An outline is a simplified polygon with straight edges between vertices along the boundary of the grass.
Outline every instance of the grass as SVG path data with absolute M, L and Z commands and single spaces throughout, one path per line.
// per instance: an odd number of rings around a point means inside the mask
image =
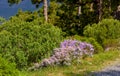
M 96 54 L 92 57 L 87 57 L 81 60 L 81 63 L 74 63 L 70 66 L 53 66 L 41 69 L 37 70 L 39 71 L 27 72 L 21 72 L 21 75 L 19 76 L 84 76 L 90 73 L 91 72 L 100 70 L 104 67 L 111 64 L 113 60 L 114 61 L 116 58 L 120 58 L 120 51 L 111 51 L 107 52 Z

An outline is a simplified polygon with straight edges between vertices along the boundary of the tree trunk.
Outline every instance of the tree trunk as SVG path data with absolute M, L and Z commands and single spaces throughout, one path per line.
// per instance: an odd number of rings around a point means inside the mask
M 82 13 L 81 12 L 81 6 L 78 6 L 78 15 L 79 17 Z
M 109 12 L 111 12 L 111 0 L 108 0 L 109 4 L 109 8 L 108 6 L 109 9 Z
M 93 3 L 94 5 L 93 1 L 90 5 L 90 11 L 93 11 Z
M 48 13 L 46 12 L 48 11 L 47 7 L 48 9 L 47 0 L 43 0 L 44 8 L 44 16 L 46 23 L 48 20 Z
M 78 9 L 78 15 L 79 17 L 82 13 L 81 10 L 81 6 L 80 3 L 81 5 L 81 0 L 79 0 Z
M 102 17 L 102 0 L 99 0 L 98 6 L 99 16 L 98 20 L 101 21 Z

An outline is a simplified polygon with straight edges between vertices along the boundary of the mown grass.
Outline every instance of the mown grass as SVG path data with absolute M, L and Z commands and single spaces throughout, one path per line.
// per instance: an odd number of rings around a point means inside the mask
M 120 58 L 120 51 L 111 51 L 107 52 L 96 54 L 92 57 L 87 57 L 81 60 L 81 63 L 74 63 L 70 66 L 57 66 L 49 67 L 41 69 L 37 70 L 39 71 L 25 72 L 21 72 L 21 76 L 85 76 L 91 72 L 96 71 L 97 71 L 108 65 L 112 63 L 112 60 L 113 62 L 116 58 Z

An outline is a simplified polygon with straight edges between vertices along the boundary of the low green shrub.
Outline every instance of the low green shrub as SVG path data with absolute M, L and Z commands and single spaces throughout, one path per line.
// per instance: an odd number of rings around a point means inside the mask
M 16 68 L 16 65 L 13 63 L 11 63 L 0 56 L 0 76 L 19 76 L 19 72 Z
M 60 29 L 50 24 L 40 24 L 39 26 L 39 23 L 29 22 L 22 21 L 16 18 L 14 19 L 12 19 L 6 22 L 0 26 L 0 53 L 1 53 L 3 57 L 9 59 L 11 61 L 16 63 L 18 68 L 22 68 L 31 64 L 39 61 L 44 58 L 49 56 L 54 48 L 58 47 L 62 38 L 62 33 Z M 36 22 L 39 22 L 37 21 L 33 20 Z
M 86 26 L 84 31 L 84 35 L 87 37 L 92 37 L 96 39 L 98 43 L 99 42 L 103 47 L 103 42 L 108 39 L 116 39 L 120 38 L 120 31 L 119 30 L 120 26 L 120 22 L 118 20 L 110 19 L 105 19 L 103 20 L 97 24 L 94 24 Z
M 105 49 L 110 48 L 120 48 L 120 39 L 107 39 L 103 42 L 103 46 Z
M 94 51 L 95 55 L 97 53 L 103 52 L 103 49 L 102 46 L 93 38 L 88 37 L 90 38 L 87 37 L 82 37 L 77 35 L 73 35 L 75 36 L 69 37 L 67 38 L 73 39 L 80 40 L 80 41 L 89 43 L 93 45 L 95 50 Z

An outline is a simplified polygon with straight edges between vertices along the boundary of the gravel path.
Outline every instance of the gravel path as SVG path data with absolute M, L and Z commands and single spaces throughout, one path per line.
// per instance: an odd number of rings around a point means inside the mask
M 120 59 L 116 59 L 112 64 L 106 67 L 100 71 L 91 73 L 89 76 L 120 76 Z

